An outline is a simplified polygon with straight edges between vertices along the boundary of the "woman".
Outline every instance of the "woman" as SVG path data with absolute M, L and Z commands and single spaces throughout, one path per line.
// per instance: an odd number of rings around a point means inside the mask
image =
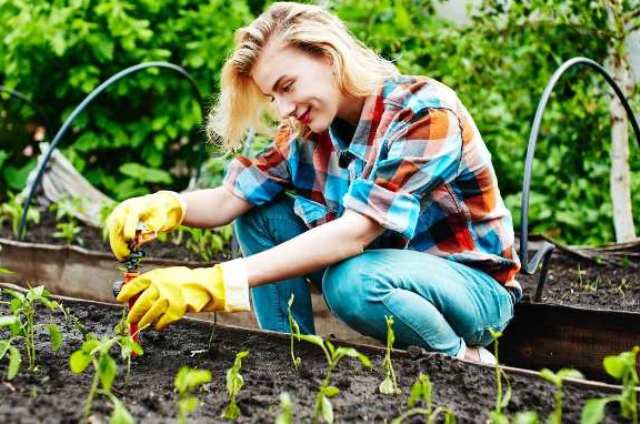
M 280 121 L 271 148 L 254 160 L 239 156 L 230 165 L 222 186 L 181 195 L 166 191 L 122 202 L 109 218 L 110 242 L 115 255 L 124 260 L 141 222 L 148 238 L 182 225 L 212 228 L 235 221 L 235 233 L 245 257 L 208 268 L 190 269 L 179 267 L 151 270 L 125 286 L 117 300 L 124 301 L 142 292 L 129 314 L 130 320 L 161 329 L 189 311 L 254 310 L 261 328 L 288 333 L 287 300 L 295 293 L 293 313 L 304 333 L 315 333 L 307 278 L 320 286 L 329 309 L 353 329 L 384 342 L 386 335 L 385 315 L 394 316 L 397 347 L 416 345 L 460 358 L 489 363 L 494 360 L 484 346 L 492 341 L 488 329 L 503 330 L 513 315 L 513 305 L 522 294 L 514 277 L 520 267 L 515 252 L 511 217 L 500 196 L 490 156 L 471 117 L 452 90 L 429 78 L 405 76 L 353 37 L 339 19 L 317 6 L 276 2 L 250 25 L 237 31 L 235 49 L 223 68 L 219 101 L 209 117 L 209 133 L 219 135 L 229 149 L 237 148 L 248 127 L 263 128 L 265 112 L 275 112 Z

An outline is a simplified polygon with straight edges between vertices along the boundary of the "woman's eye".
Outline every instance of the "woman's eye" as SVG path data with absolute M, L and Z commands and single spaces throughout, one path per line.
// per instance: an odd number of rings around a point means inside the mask
M 283 88 L 283 92 L 287 93 L 291 92 L 293 87 L 293 83 L 291 83 L 289 84 L 284 87 Z

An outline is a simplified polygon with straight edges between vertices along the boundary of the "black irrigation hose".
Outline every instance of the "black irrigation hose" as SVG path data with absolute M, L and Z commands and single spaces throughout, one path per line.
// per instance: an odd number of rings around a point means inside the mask
M 522 266 L 522 272 L 529 275 L 534 274 L 541 260 L 544 260 L 535 297 L 536 302 L 540 300 L 546 277 L 547 264 L 554 247 L 551 243 L 545 242 L 531 261 L 528 261 L 528 220 L 529 198 L 533 160 L 543 114 L 553 89 L 560 78 L 568 69 L 578 65 L 584 65 L 593 69 L 603 76 L 614 91 L 622 104 L 633 129 L 639 146 L 640 146 L 640 127 L 626 98 L 616 82 L 602 66 L 593 60 L 583 57 L 575 57 L 563 63 L 553 74 L 544 90 L 537 108 L 529 138 L 526 155 L 523 182 L 521 206 L 520 251 L 520 259 Z
M 193 92 L 201 108 L 202 117 L 204 120 L 205 114 L 202 96 L 198 87 L 194 79 L 181 67 L 171 63 L 165 62 L 148 62 L 135 65 L 127 68 L 117 73 L 102 83 L 87 96 L 74 110 L 62 125 L 56 134 L 38 167 L 36 177 L 30 187 L 28 195 L 25 200 L 22 213 L 18 235 L 18 240 L 22 240 L 24 233 L 27 213 L 31 203 L 34 194 L 41 182 L 45 169 L 54 149 L 65 134 L 70 125 L 75 119 L 94 99 L 111 85 L 121 79 L 139 71 L 151 68 L 158 68 L 171 70 L 176 72 L 189 81 Z M 205 143 L 202 143 L 195 177 L 197 182 L 200 176 L 201 168 L 204 156 Z
M 27 104 L 35 111 L 45 126 L 45 129 L 49 127 L 50 122 L 47 116 L 39 106 L 24 94 L 18 91 L 14 90 L 0 84 L 0 92 L 8 93 L 12 97 L 18 99 Z

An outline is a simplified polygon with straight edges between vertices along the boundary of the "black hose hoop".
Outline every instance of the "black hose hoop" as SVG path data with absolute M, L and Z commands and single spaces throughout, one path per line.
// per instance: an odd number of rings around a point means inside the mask
M 528 219 L 529 199 L 532 169 L 535 150 L 544 111 L 554 88 L 561 76 L 569 69 L 578 65 L 584 65 L 597 71 L 607 82 L 614 91 L 624 108 L 633 129 L 639 146 L 640 146 L 640 127 L 626 98 L 616 82 L 602 66 L 593 60 L 583 57 L 575 57 L 564 62 L 554 73 L 547 84 L 540 99 L 533 122 L 528 143 L 525 162 L 521 207 L 520 248 L 520 260 L 522 265 L 521 272 L 530 275 L 535 273 L 541 260 L 543 260 L 543 269 L 540 276 L 535 300 L 539 302 L 546 277 L 547 264 L 554 246 L 550 243 L 544 242 L 542 247 L 529 263 L 528 258 Z
M 15 98 L 29 105 L 36 113 L 39 117 L 47 129 L 50 123 L 48 117 L 39 106 L 24 94 L 18 91 L 14 90 L 0 84 L 0 92 L 8 93 L 11 97 Z
M 18 234 L 18 240 L 22 240 L 24 233 L 27 213 L 31 203 L 33 196 L 41 182 L 44 172 L 54 150 L 59 142 L 66 133 L 70 125 L 76 118 L 94 99 L 111 85 L 123 78 L 140 71 L 150 68 L 158 68 L 170 70 L 176 72 L 190 83 L 193 93 L 201 108 L 202 117 L 204 120 L 205 114 L 202 96 L 198 87 L 194 79 L 181 67 L 171 63 L 158 61 L 159 62 L 148 62 L 135 65 L 127 68 L 118 72 L 102 83 L 96 88 L 79 104 L 65 121 L 57 132 L 43 158 L 38 166 L 36 177 L 30 187 L 29 192 L 24 202 L 22 214 Z M 202 143 L 199 156 L 198 165 L 196 171 L 196 181 L 200 176 L 202 161 L 203 163 L 205 143 Z

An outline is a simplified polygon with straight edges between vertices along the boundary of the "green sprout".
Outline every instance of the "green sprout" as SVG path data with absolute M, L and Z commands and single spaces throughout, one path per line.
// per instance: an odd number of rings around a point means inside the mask
M 0 227 L 5 220 L 9 220 L 11 223 L 12 232 L 16 238 L 20 235 L 18 234 L 21 217 L 23 212 L 23 204 L 24 200 L 22 196 L 8 192 L 9 199 L 6 203 L 0 204 Z M 32 222 L 36 224 L 40 222 L 40 214 L 38 210 L 34 208 L 29 208 L 26 218 L 26 223 Z
M 276 419 L 275 424 L 293 424 L 293 404 L 290 395 L 286 392 L 282 392 L 279 397 L 280 401 L 280 412 Z
M 385 318 L 387 329 L 387 340 L 385 356 L 382 365 L 386 376 L 379 386 L 379 391 L 383 394 L 387 394 L 392 395 L 399 394 L 402 392 L 398 385 L 398 384 L 391 358 L 391 354 L 393 350 L 393 345 L 395 341 L 395 335 L 393 329 L 394 320 L 392 316 L 385 316 Z
M 249 355 L 249 351 L 242 351 L 237 354 L 232 367 L 227 370 L 226 381 L 227 390 L 229 398 L 228 404 L 224 410 L 222 416 L 222 418 L 234 421 L 240 416 L 240 410 L 236 402 L 236 397 L 244 385 L 244 380 L 240 372 L 242 365 L 242 359 Z
M 498 339 L 502 336 L 502 333 L 489 327 L 489 331 L 493 340 L 494 348 L 494 355 L 496 359 L 495 371 L 496 391 L 496 399 L 495 408 L 490 413 L 490 422 L 496 424 L 509 423 L 508 419 L 503 412 L 510 400 L 512 391 L 510 383 L 505 372 L 502 368 L 499 361 L 499 343 Z M 503 379 L 507 386 L 505 391 L 503 393 Z
M 554 399 L 554 409 L 548 418 L 547 422 L 550 424 L 562 424 L 563 395 L 563 383 L 566 378 L 583 379 L 584 377 L 580 372 L 574 369 L 568 369 L 564 368 L 555 373 L 550 370 L 545 368 L 540 371 L 541 377 L 555 386 Z
M 118 373 L 118 367 L 110 352 L 114 346 L 119 345 L 122 359 L 128 360 L 134 351 L 138 356 L 143 354 L 143 348 L 128 335 L 116 335 L 112 337 L 104 336 L 98 340 L 94 335 L 88 335 L 81 348 L 72 353 L 69 359 L 70 370 L 77 374 L 84 372 L 89 365 L 93 365 L 94 373 L 83 411 L 83 422 L 87 422 L 92 409 L 93 401 L 97 393 L 106 397 L 113 403 L 111 422 L 134 423 L 133 419 L 125 407 L 112 392 L 112 385 Z
M 212 377 L 210 370 L 202 370 L 191 368 L 187 366 L 182 366 L 176 376 L 174 382 L 175 389 L 178 394 L 178 415 L 177 420 L 179 424 L 185 424 L 187 421 L 187 416 L 198 408 L 199 404 L 199 399 L 192 393 L 197 389 L 204 384 L 209 383 Z
M 208 262 L 214 259 L 216 255 L 224 251 L 224 247 L 229 243 L 232 237 L 232 227 L 228 225 L 214 229 L 203 229 L 184 226 L 180 226 L 173 236 L 172 240 L 174 244 L 179 245 L 183 243 L 183 239 L 185 234 L 189 235 L 185 242 L 185 247 L 192 252 L 200 256 L 203 261 Z
M 50 293 L 42 286 L 28 289 L 25 293 L 7 289 L 3 290 L 12 297 L 10 301 L 0 301 L 1 304 L 9 304 L 11 315 L 0 315 L 0 327 L 8 327 L 10 334 L 8 339 L 0 340 L 0 360 L 9 352 L 9 363 L 7 379 L 12 380 L 19 370 L 22 360 L 22 355 L 14 343 L 21 340 L 27 357 L 29 371 L 33 372 L 36 368 L 36 349 L 35 344 L 36 330 L 41 327 L 46 327 L 48 332 L 53 352 L 58 352 L 63 342 L 62 334 L 58 326 L 53 323 L 41 324 L 37 323 L 37 304 L 42 305 L 53 311 L 62 312 L 66 317 L 66 312 L 59 303 L 50 299 Z
M 591 399 L 587 401 L 582 412 L 581 422 L 585 424 L 593 424 L 601 422 L 604 417 L 604 413 L 606 404 L 614 401 L 619 403 L 621 411 L 623 417 L 630 420 L 634 424 L 638 424 L 638 414 L 637 395 L 636 388 L 639 381 L 636 366 L 637 355 L 640 348 L 635 345 L 630 351 L 624 352 L 617 355 L 611 355 L 604 358 L 603 365 L 607 373 L 617 380 L 622 382 L 622 391 L 619 395 L 611 396 L 599 399 Z
M 342 358 L 349 357 L 359 360 L 361 364 L 367 368 L 371 369 L 371 363 L 368 357 L 358 351 L 354 348 L 336 347 L 329 341 L 315 335 L 304 335 L 300 333 L 298 325 L 292 317 L 292 331 L 298 341 L 302 340 L 315 345 L 321 348 L 325 356 L 327 363 L 327 369 L 323 380 L 318 390 L 315 402 L 313 422 L 318 422 L 324 420 L 325 422 L 332 423 L 334 419 L 333 408 L 330 399 L 339 394 L 340 390 L 336 387 L 331 385 L 332 373 Z
M 56 227 L 57 231 L 53 233 L 54 237 L 62 240 L 68 245 L 73 244 L 74 241 L 77 241 L 80 245 L 84 244 L 83 240 L 78 236 L 81 231 L 81 229 L 75 220 L 72 219 L 67 222 L 57 222 Z
M 294 340 L 295 334 L 299 334 L 299 328 L 297 323 L 293 317 L 291 309 L 296 296 L 292 293 L 290 298 L 288 302 L 288 319 L 290 327 L 290 352 L 293 366 L 297 370 L 299 370 L 301 363 L 301 358 L 296 356 L 294 350 Z
M 454 413 L 450 408 L 440 406 L 433 410 L 432 393 L 432 384 L 428 376 L 424 373 L 420 373 L 416 381 L 411 388 L 409 397 L 407 403 L 408 410 L 398 417 L 393 420 L 391 424 L 400 424 L 410 417 L 416 415 L 423 415 L 425 421 L 429 424 L 435 423 L 439 416 L 443 414 L 444 424 L 454 424 L 456 421 Z M 418 402 L 422 403 L 425 407 L 417 407 Z
M 49 211 L 54 212 L 56 217 L 56 221 L 60 221 L 64 219 L 70 220 L 75 218 L 79 214 L 85 210 L 84 201 L 81 197 L 69 195 L 65 195 L 49 205 Z

